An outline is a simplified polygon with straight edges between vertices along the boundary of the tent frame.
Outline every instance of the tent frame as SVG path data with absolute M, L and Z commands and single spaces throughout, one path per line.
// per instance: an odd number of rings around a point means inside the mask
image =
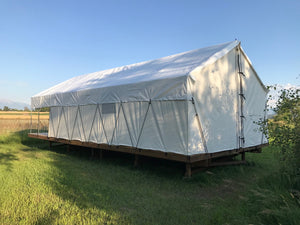
M 99 149 L 102 158 L 103 151 L 108 151 L 121 152 L 135 155 L 135 160 L 134 165 L 137 166 L 140 162 L 140 156 L 144 156 L 158 158 L 180 162 L 185 163 L 186 167 L 185 174 L 186 177 L 191 177 L 193 173 L 197 172 L 205 168 L 210 167 L 230 165 L 245 164 L 245 153 L 248 152 L 256 153 L 260 153 L 262 148 L 268 145 L 268 143 L 250 147 L 244 148 L 239 148 L 231 150 L 224 151 L 212 153 L 197 154 L 189 156 L 184 155 L 176 153 L 169 152 L 155 151 L 148 149 L 144 149 L 126 146 L 118 145 L 99 144 L 91 142 L 84 142 L 76 140 L 69 140 L 51 137 L 48 137 L 46 133 L 29 133 L 27 137 L 34 138 L 49 141 L 49 146 L 51 149 L 52 143 L 59 143 L 67 145 L 68 149 L 72 146 L 78 146 L 90 148 L 95 149 Z M 241 155 L 241 161 L 232 160 L 232 156 Z M 221 158 L 224 161 L 220 161 Z
M 207 142 L 202 128 L 200 110 L 196 108 L 194 97 L 187 99 L 175 99 L 170 101 L 185 101 L 189 104 L 192 103 L 193 112 L 196 119 L 199 134 L 201 138 L 203 147 L 201 153 L 189 155 L 188 142 L 185 147 L 186 153 L 181 154 L 159 150 L 140 148 L 139 145 L 148 113 L 150 111 L 154 114 L 155 108 L 150 99 L 138 101 L 148 103 L 146 112 L 142 121 L 142 125 L 137 136 L 137 140 L 133 140 L 133 135 L 130 131 L 126 114 L 124 108 L 126 103 L 119 100 L 114 104 L 119 104 L 118 110 L 115 113 L 115 123 L 112 132 L 112 136 L 108 138 L 108 133 L 105 129 L 103 117 L 99 106 L 101 103 L 97 102 L 96 104 L 90 103 L 85 105 L 92 104 L 96 106 L 90 129 L 83 126 L 83 113 L 80 108 L 80 104 L 70 106 L 77 107 L 74 123 L 72 129 L 69 129 L 72 124 L 67 124 L 66 121 L 65 109 L 66 105 L 56 105 L 52 107 L 60 107 L 58 123 L 55 128 L 52 119 L 51 121 L 54 137 L 48 137 L 48 133 L 40 133 L 39 112 L 38 117 L 37 133 L 30 133 L 28 137 L 36 138 L 49 141 L 51 147 L 54 142 L 65 144 L 69 147 L 73 145 L 78 146 L 86 147 L 94 149 L 100 149 L 101 157 L 103 151 L 112 151 L 123 152 L 135 155 L 135 165 L 140 164 L 140 156 L 146 156 L 171 160 L 178 161 L 186 164 L 186 169 L 185 176 L 190 177 L 192 173 L 207 167 L 242 164 L 246 163 L 245 158 L 245 152 L 260 152 L 262 147 L 269 145 L 263 143 L 263 134 L 262 132 L 261 143 L 257 145 L 249 147 L 245 147 L 244 123 L 246 119 L 244 105 L 246 102 L 244 86 L 243 88 L 245 75 L 241 61 L 242 55 L 249 64 L 259 82 L 263 88 L 265 88 L 262 83 L 248 58 L 241 48 L 240 43 L 235 46 L 235 72 L 238 76 L 237 111 L 237 144 L 235 149 L 223 150 L 219 152 L 209 153 L 207 146 Z M 114 144 L 115 133 L 117 132 L 117 126 L 119 122 L 120 113 L 123 114 L 131 146 L 117 145 Z M 94 125 L 96 116 L 99 114 L 105 138 L 105 143 L 94 143 L 91 139 L 92 130 Z M 79 120 L 83 133 L 83 137 L 79 138 L 81 141 L 73 139 L 74 131 L 77 120 Z M 59 138 L 60 127 L 64 123 L 60 121 L 64 119 L 67 132 L 64 138 Z M 241 155 L 241 161 L 232 160 L 233 156 Z M 163 138 L 160 139 L 164 147 L 165 146 Z M 167 100 L 151 100 L 156 101 L 169 101 Z M 97 137 L 95 142 L 100 142 Z M 187 142 L 189 141 L 188 134 L 187 135 Z M 158 137 L 163 137 L 160 133 Z
M 49 146 L 51 147 L 53 143 L 60 143 L 66 145 L 69 149 L 73 146 L 78 146 L 90 148 L 92 149 L 92 156 L 94 156 L 94 150 L 99 148 L 101 159 L 103 155 L 103 151 L 111 151 L 127 153 L 135 155 L 134 165 L 137 166 L 142 162 L 140 156 L 144 156 L 165 159 L 185 163 L 185 177 L 191 177 L 193 173 L 197 172 L 209 167 L 244 164 L 246 163 L 245 156 L 245 152 L 261 152 L 262 147 L 269 145 L 262 142 L 258 145 L 245 148 L 242 138 L 239 135 L 239 144 L 236 149 L 226 150 L 212 153 L 208 153 L 206 141 L 203 132 L 200 117 L 197 110 L 193 96 L 190 100 L 185 100 L 183 101 L 191 102 L 197 122 L 199 133 L 203 141 L 204 153 L 188 155 L 170 152 L 164 152 L 159 150 L 155 150 L 140 148 L 138 146 L 140 139 L 149 110 L 153 110 L 151 98 L 148 102 L 147 108 L 138 137 L 136 145 L 134 145 L 131 134 L 129 130 L 127 118 L 123 108 L 122 102 L 119 102 L 120 106 L 116 112 L 116 119 L 111 139 L 108 138 L 104 126 L 103 116 L 100 110 L 99 104 L 95 104 L 96 108 L 91 126 L 91 130 L 88 131 L 88 137 L 84 134 L 84 141 L 72 140 L 77 119 L 79 118 L 81 123 L 80 123 L 84 132 L 83 121 L 79 104 L 77 107 L 76 114 L 72 130 L 70 130 L 66 127 L 68 131 L 67 133 L 68 139 L 49 137 L 47 133 L 39 133 L 39 120 L 38 125 L 37 133 L 29 133 L 28 137 L 49 141 Z M 113 145 L 114 134 L 115 134 L 121 110 L 124 116 L 125 122 L 132 146 L 117 145 Z M 90 142 L 90 138 L 97 111 L 99 114 L 106 142 L 101 144 Z M 54 127 L 52 121 L 52 128 L 55 136 L 57 136 L 60 128 L 62 118 L 66 121 L 65 106 L 61 106 L 61 110 L 57 127 Z M 243 128 L 242 120 L 244 119 L 242 113 L 240 113 L 240 132 Z M 237 71 L 240 76 L 240 81 L 242 86 L 242 80 L 243 78 L 240 69 Z M 241 160 L 233 160 L 233 156 L 241 155 Z M 240 101 L 243 102 L 242 90 L 240 88 Z M 38 110 L 38 119 L 40 120 L 39 114 L 41 110 Z M 240 103 L 240 107 L 242 107 L 242 103 Z

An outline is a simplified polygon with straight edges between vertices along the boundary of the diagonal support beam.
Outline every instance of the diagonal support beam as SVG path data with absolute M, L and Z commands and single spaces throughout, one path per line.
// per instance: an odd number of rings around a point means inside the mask
M 116 130 L 117 125 L 119 120 L 120 110 L 121 110 L 121 106 L 119 106 L 117 117 L 115 122 L 115 126 L 113 131 L 112 136 L 110 143 L 111 146 L 112 144 Z
M 197 110 L 194 99 L 192 96 L 192 103 L 194 107 L 195 115 L 196 116 L 199 129 L 201 140 L 202 138 L 203 147 L 205 151 L 205 153 L 208 153 L 207 145 L 204 135 L 203 130 L 201 124 L 201 123 L 198 112 L 197 111 Z
M 74 122 L 71 136 L 71 141 L 73 139 L 74 131 L 77 119 L 78 115 L 79 106 L 78 105 L 77 109 Z
M 99 106 L 99 104 L 97 104 L 96 107 L 93 119 L 91 126 L 91 128 L 89 132 L 88 140 L 87 140 L 89 143 L 91 135 L 95 120 L 96 114 L 97 114 L 97 110 Z
M 62 113 L 63 107 L 61 107 L 60 116 L 59 115 L 59 120 L 56 132 L 55 137 L 58 137 L 58 133 L 61 121 Z
M 104 125 L 104 122 L 100 108 L 99 106 L 98 109 L 98 110 L 101 121 L 102 126 L 106 140 L 108 145 L 109 145 L 108 137 L 107 136 Z
M 140 132 L 138 138 L 137 143 L 135 147 L 137 148 L 139 143 L 140 138 L 143 130 L 146 119 L 148 114 L 151 103 L 151 99 L 150 99 L 146 113 L 144 118 Z
M 124 117 L 127 129 L 128 133 L 130 137 L 131 142 L 131 146 L 134 147 L 134 146 L 131 133 L 129 129 L 128 121 L 126 116 L 125 113 L 122 102 L 121 103 L 120 108 L 121 106 Z

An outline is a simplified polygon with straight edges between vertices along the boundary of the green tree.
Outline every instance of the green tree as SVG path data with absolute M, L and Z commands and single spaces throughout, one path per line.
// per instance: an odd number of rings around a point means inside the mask
M 276 114 L 272 119 L 268 119 L 260 122 L 262 129 L 269 138 L 269 144 L 280 148 L 280 156 L 282 164 L 282 170 L 283 174 L 287 175 L 293 187 L 299 189 L 300 187 L 300 90 L 298 87 L 293 89 L 283 89 L 279 91 L 279 97 L 273 109 Z M 276 90 L 276 87 L 272 86 L 268 88 Z M 269 98 L 273 98 L 270 95 Z
M 32 111 L 39 112 L 49 112 L 50 110 L 50 108 L 48 107 L 44 107 L 36 109 L 35 109 Z
M 3 111 L 10 111 L 10 108 L 8 106 L 4 106 L 3 109 Z

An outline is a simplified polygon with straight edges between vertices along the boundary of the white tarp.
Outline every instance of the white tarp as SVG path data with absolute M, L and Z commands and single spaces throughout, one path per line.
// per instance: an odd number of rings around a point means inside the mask
M 186 111 L 187 105 L 187 101 L 157 101 L 150 104 L 146 102 L 132 103 L 133 102 L 123 103 L 112 103 L 116 109 L 110 112 L 102 110 L 108 104 L 64 107 L 57 106 L 50 109 L 49 137 L 55 137 L 70 140 L 77 140 L 87 142 L 102 143 L 111 145 L 121 145 L 149 149 L 188 154 L 187 141 L 188 120 Z
M 37 108 L 53 106 L 71 106 L 91 104 L 105 103 L 138 101 L 159 100 L 180 100 L 188 98 L 186 83 L 190 72 L 197 68 L 201 68 L 214 62 L 229 52 L 229 51 L 240 43 L 237 41 L 227 43 L 205 48 L 195 50 L 145 62 L 129 65 L 75 77 L 46 90 L 36 95 L 31 98 L 31 104 L 32 108 Z
M 32 97 L 32 107 L 37 108 L 50 106 L 50 116 L 48 136 L 70 140 L 78 140 L 86 142 L 102 143 L 110 145 L 120 145 L 190 155 L 215 152 L 259 145 L 267 142 L 262 133 L 258 131 L 259 126 L 254 123 L 264 116 L 265 103 L 267 91 L 252 66 L 250 61 L 241 48 L 238 41 L 232 42 L 187 52 L 150 61 L 98 72 L 73 78 Z M 243 76 L 238 72 L 242 71 Z

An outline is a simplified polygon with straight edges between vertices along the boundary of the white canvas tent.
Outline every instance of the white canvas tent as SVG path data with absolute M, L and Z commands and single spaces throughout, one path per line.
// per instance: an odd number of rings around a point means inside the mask
M 110 146 L 124 146 L 168 153 L 175 153 L 187 156 L 253 147 L 266 143 L 267 141 L 254 122 L 264 117 L 264 113 L 267 91 L 254 69 L 250 61 L 240 46 L 240 41 L 231 42 L 186 52 L 145 62 L 120 67 L 75 77 L 46 90 L 32 97 L 31 102 L 33 108 L 50 107 L 50 113 L 48 137 L 64 140 L 76 140 L 86 143 L 104 144 Z

